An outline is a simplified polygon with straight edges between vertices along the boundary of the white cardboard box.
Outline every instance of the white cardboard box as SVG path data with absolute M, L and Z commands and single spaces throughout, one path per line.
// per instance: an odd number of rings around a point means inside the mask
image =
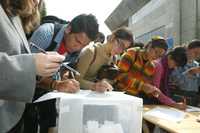
M 76 94 L 70 94 L 54 92 L 49 93 L 43 96 L 36 101 L 37 102 L 45 101 L 46 100 L 56 98 L 57 100 L 57 108 L 59 116 L 58 117 L 58 133 L 141 133 L 142 127 L 142 119 L 143 103 L 142 99 L 124 94 L 120 92 L 107 92 L 103 94 L 93 92 L 89 91 L 81 91 Z

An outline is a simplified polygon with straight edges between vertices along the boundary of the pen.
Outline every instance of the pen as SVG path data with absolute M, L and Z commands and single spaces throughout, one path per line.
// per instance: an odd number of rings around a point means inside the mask
M 74 73 L 71 71 L 71 75 L 74 80 L 75 78 Z
M 45 54 L 47 54 L 47 52 L 43 49 L 38 46 L 32 42 L 28 43 L 33 47 L 34 47 L 40 51 L 41 52 Z
M 68 63 L 62 63 L 61 66 L 63 66 L 71 71 L 75 73 L 75 74 L 80 76 L 80 73 L 68 65 L 66 64 Z
M 63 66 L 71 71 L 72 71 L 72 73 L 74 72 L 75 74 L 80 76 L 80 73 L 68 65 L 66 64 L 68 63 L 62 63 L 61 66 Z M 47 54 L 47 52 L 43 49 L 38 46 L 32 42 L 29 43 L 29 44 L 37 49 L 41 52 L 45 54 Z M 74 74 L 73 74 L 72 75 L 74 79 Z

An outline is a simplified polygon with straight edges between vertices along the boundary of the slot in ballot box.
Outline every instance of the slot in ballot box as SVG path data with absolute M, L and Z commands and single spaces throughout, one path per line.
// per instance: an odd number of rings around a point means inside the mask
M 143 103 L 142 99 L 124 94 L 121 92 L 112 92 L 100 93 L 89 91 L 81 91 L 76 94 L 69 94 L 57 92 L 52 92 L 45 95 L 39 98 L 36 102 L 39 102 L 47 100 L 57 98 L 57 109 L 58 113 L 57 126 L 57 132 L 60 133 L 141 133 L 142 125 L 142 119 Z

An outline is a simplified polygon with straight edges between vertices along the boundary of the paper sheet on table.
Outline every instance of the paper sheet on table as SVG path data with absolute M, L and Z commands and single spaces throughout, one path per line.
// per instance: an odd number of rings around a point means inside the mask
M 200 112 L 200 108 L 198 107 L 191 106 L 187 106 L 186 111 L 187 112 Z
M 171 121 L 178 122 L 184 119 L 185 115 L 186 114 L 182 111 L 181 111 L 174 109 L 169 109 L 171 108 L 167 109 L 169 108 L 155 107 L 157 108 L 151 109 L 151 110 L 146 112 L 145 114 L 144 112 L 144 117 L 145 115 L 148 116 L 152 116 L 157 117 L 163 119 L 165 119 Z

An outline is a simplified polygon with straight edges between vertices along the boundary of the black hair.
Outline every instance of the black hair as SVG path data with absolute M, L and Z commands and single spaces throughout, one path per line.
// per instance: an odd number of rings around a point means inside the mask
M 167 55 L 170 55 L 170 57 L 173 61 L 174 59 L 174 61 L 178 67 L 181 66 L 181 67 L 185 65 L 187 62 L 187 56 L 186 49 L 183 47 L 177 47 L 175 48 L 170 51 L 169 51 Z
M 195 39 L 197 40 L 192 40 L 188 45 L 188 49 L 199 48 L 200 48 L 200 40 L 199 40 Z
M 142 49 L 142 47 L 143 49 L 145 45 L 143 44 L 145 43 L 139 42 L 135 42 L 133 47 L 138 47 Z
M 151 44 L 149 45 L 153 48 L 161 48 L 165 50 L 166 52 L 168 48 L 168 46 L 165 39 L 153 39 L 147 44 Z
M 104 43 L 105 39 L 105 35 L 101 32 L 99 32 L 97 36 L 97 37 L 94 42 L 99 42 Z
M 131 31 L 126 27 L 122 27 L 120 28 L 119 28 L 112 33 L 115 37 L 120 39 L 130 41 L 132 46 L 134 42 L 133 37 L 133 35 Z
M 87 15 L 88 14 L 82 14 L 77 16 L 70 22 L 71 28 L 71 32 L 74 33 L 78 33 L 82 32 L 86 33 L 86 34 L 91 41 L 94 41 L 96 39 L 97 35 L 100 32 L 98 31 L 99 25 L 95 16 L 91 14 Z

